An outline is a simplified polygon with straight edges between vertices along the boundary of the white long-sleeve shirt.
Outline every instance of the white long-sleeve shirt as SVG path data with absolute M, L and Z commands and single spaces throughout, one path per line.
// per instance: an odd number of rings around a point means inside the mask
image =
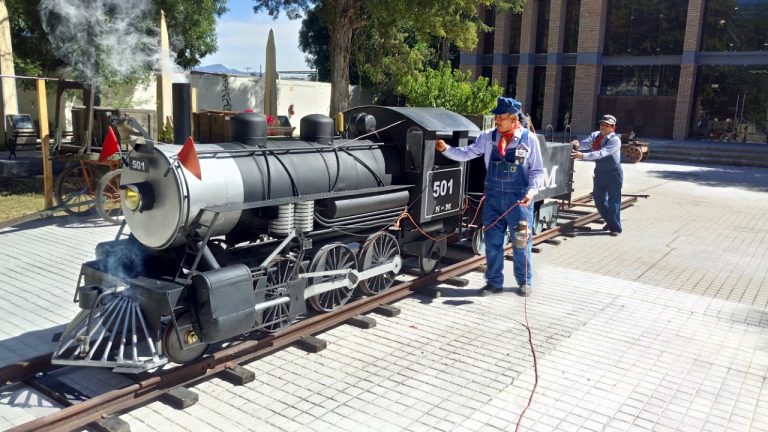
M 593 161 L 607 157 L 613 157 L 616 163 L 620 164 L 621 146 L 621 141 L 618 135 L 612 132 L 604 137 L 601 142 L 600 150 L 592 150 L 592 144 L 600 133 L 601 132 L 597 131 L 592 133 L 586 138 L 580 141 L 578 151 L 587 151 L 583 153 L 583 160 L 589 161 Z
M 539 142 L 537 137 L 534 133 L 529 132 L 525 141 L 520 142 L 524 129 L 518 128 L 514 134 L 514 141 L 507 143 L 507 147 L 511 146 L 516 148 L 521 147 L 527 150 L 528 153 L 522 165 L 524 171 L 528 176 L 528 185 L 529 183 L 528 195 L 533 197 L 541 187 L 544 173 L 541 151 Z M 471 145 L 464 147 L 457 147 L 449 146 L 442 154 L 451 159 L 457 161 L 467 161 L 483 155 L 487 169 L 490 159 L 494 146 L 498 146 L 498 142 L 502 139 L 502 134 L 497 132 L 496 142 L 493 139 L 493 128 L 480 133 L 476 139 Z

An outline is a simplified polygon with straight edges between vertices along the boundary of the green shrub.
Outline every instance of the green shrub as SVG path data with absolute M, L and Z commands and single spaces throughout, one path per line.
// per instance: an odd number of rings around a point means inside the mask
M 470 73 L 451 69 L 449 65 L 443 63 L 436 69 L 430 69 L 403 84 L 402 94 L 407 97 L 407 105 L 417 107 L 437 107 L 447 109 L 465 115 L 479 115 L 486 114 L 495 107 L 497 98 L 502 94 L 503 90 L 498 84 L 489 82 L 488 78 L 480 77 L 472 82 Z

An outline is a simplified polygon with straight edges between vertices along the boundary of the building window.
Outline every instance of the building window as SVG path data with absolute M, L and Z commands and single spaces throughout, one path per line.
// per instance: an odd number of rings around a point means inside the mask
M 575 83 L 575 77 L 576 67 L 563 66 L 561 70 L 560 95 L 559 96 L 558 113 L 555 127 L 556 131 L 561 131 L 565 130 L 565 127 L 570 125 L 572 120 L 573 100 L 573 94 Z
M 683 49 L 683 41 L 686 24 L 688 2 L 677 0 L 608 0 L 605 39 L 603 55 L 612 56 L 674 55 L 681 54 Z
M 768 95 L 765 91 L 768 86 L 768 66 L 713 66 L 707 65 L 698 67 L 696 83 L 694 110 L 691 122 L 690 136 L 694 138 L 754 142 L 768 142 Z
M 494 28 L 495 26 L 495 20 L 496 14 L 495 7 L 490 7 L 486 9 L 485 16 L 484 24 L 492 28 L 484 34 L 483 43 L 483 54 L 494 54 L 495 32 Z
M 548 32 L 550 16 L 549 12 L 550 8 L 550 0 L 540 0 L 538 3 L 538 12 L 536 26 L 536 38 L 535 53 L 548 53 Z
M 521 26 L 522 16 L 521 12 L 516 14 L 510 14 L 510 18 L 509 35 L 510 39 L 509 54 L 520 54 L 521 32 Z
M 533 69 L 534 76 L 533 81 L 533 91 L 531 105 L 527 112 L 531 119 L 535 128 L 538 129 L 542 129 L 543 112 L 544 104 L 546 70 L 546 66 L 535 66 Z
M 768 20 L 768 0 L 706 0 L 701 46 L 702 51 L 768 51 L 768 32 L 766 24 Z
M 564 42 L 563 49 L 563 53 L 573 53 L 577 52 L 578 44 L 579 22 L 581 1 L 579 0 L 567 0 L 565 15 Z
M 650 66 L 604 66 L 602 72 L 600 95 L 615 96 L 676 96 L 680 70 L 680 66 L 660 65 Z
M 514 66 L 509 66 L 507 72 L 507 85 L 505 91 L 505 96 L 508 97 L 516 98 L 516 83 L 517 77 L 518 67 Z
M 488 82 L 493 82 L 493 70 L 492 66 L 483 66 L 481 72 L 481 76 L 488 79 L 490 81 Z

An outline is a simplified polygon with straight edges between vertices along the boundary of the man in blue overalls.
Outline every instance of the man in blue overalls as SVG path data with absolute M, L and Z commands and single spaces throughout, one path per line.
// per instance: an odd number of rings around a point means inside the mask
M 616 124 L 616 118 L 611 115 L 603 115 L 599 123 L 599 130 L 592 133 L 586 138 L 580 142 L 576 140 L 572 141 L 573 148 L 572 158 L 595 162 L 593 193 L 593 197 L 596 207 L 606 224 L 605 228 L 611 236 L 617 236 L 623 231 L 620 220 L 621 198 L 621 191 L 623 180 L 623 171 L 620 163 L 621 139 L 615 134 Z
M 502 292 L 504 283 L 503 267 L 504 263 L 504 246 L 507 228 L 514 231 L 520 221 L 527 220 L 529 231 L 533 224 L 533 198 L 539 187 L 544 174 L 540 146 L 536 136 L 521 124 L 522 111 L 520 102 L 510 98 L 499 97 L 494 111 L 496 128 L 481 132 L 473 143 L 466 147 L 451 147 L 441 140 L 436 140 L 436 150 L 454 161 L 466 161 L 483 155 L 487 166 L 483 217 L 487 270 L 485 275 L 486 283 L 480 295 Z M 529 235 L 525 248 L 513 248 L 514 275 L 523 296 L 530 296 L 533 277 L 531 258 L 532 236 Z

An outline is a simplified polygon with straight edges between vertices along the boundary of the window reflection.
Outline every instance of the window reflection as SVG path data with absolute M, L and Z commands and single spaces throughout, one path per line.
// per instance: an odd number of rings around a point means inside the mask
M 560 91 L 558 109 L 558 115 L 555 127 L 557 131 L 565 130 L 565 127 L 571 124 L 573 104 L 573 91 L 575 83 L 575 77 L 576 67 L 562 67 L 561 76 Z
M 533 91 L 531 105 L 528 112 L 536 129 L 542 129 L 542 125 L 544 102 L 545 89 L 546 67 L 542 66 L 534 66 Z
M 495 23 L 496 11 L 494 6 L 486 8 L 484 24 L 492 29 L 484 33 L 483 42 L 483 54 L 494 54 L 495 32 L 492 27 L 495 27 Z
M 514 66 L 509 66 L 507 72 L 507 84 L 505 96 L 516 98 L 516 81 L 517 77 L 518 67 Z
M 565 19 L 565 26 L 563 46 L 563 53 L 572 53 L 577 52 L 578 39 L 579 21 L 581 2 L 580 0 L 567 0 Z
M 681 67 L 673 65 L 653 65 L 651 66 L 609 66 L 603 67 L 600 94 L 612 96 L 676 96 L 677 88 Z
M 540 0 L 539 2 L 536 29 L 536 38 L 535 53 L 547 53 L 548 49 L 548 33 L 550 17 L 550 0 Z
M 768 50 L 768 0 L 711 0 L 706 2 L 701 47 L 702 51 L 763 51 Z
M 688 1 L 675 0 L 609 0 L 608 4 L 604 50 L 604 55 L 623 56 L 654 55 L 673 55 L 682 53 Z
M 690 133 L 693 138 L 733 141 L 768 142 L 768 99 L 765 95 L 765 90 L 768 86 L 768 66 L 707 66 L 698 67 L 694 110 Z
M 518 13 L 516 14 L 510 14 L 510 18 L 509 35 L 510 39 L 509 54 L 520 54 L 521 30 L 522 13 Z

